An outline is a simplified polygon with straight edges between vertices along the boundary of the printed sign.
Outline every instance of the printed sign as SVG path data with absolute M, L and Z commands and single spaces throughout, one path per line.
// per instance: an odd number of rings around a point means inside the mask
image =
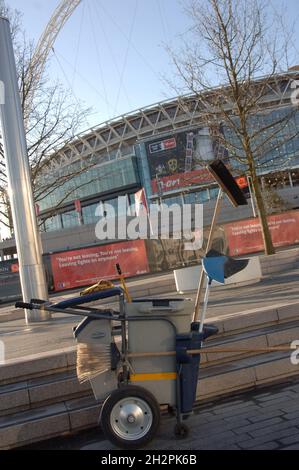
M 12 260 L 8 260 L 0 262 L 0 300 L 7 300 L 10 298 L 14 298 L 20 296 L 21 292 L 21 288 L 19 274 L 19 269 L 18 260 L 14 259 Z
M 205 163 L 218 158 L 225 158 L 225 151 L 217 144 L 210 131 L 207 127 L 203 127 L 187 131 L 179 132 L 169 136 L 162 140 L 158 139 L 149 142 L 145 142 L 145 146 L 150 174 L 153 192 L 166 191 L 195 184 L 210 182 L 212 179 L 205 167 Z
M 172 139 L 167 139 L 163 141 L 157 142 L 154 143 L 149 145 L 149 150 L 150 154 L 151 154 L 169 149 L 172 149 L 176 147 L 176 139 L 174 138 L 170 138 Z
M 264 247 L 261 228 L 260 224 L 258 219 L 247 219 L 241 221 L 230 223 L 224 225 L 225 232 L 228 242 L 230 255 L 241 255 L 254 252 L 263 251 Z M 281 214 L 268 216 L 269 229 L 270 229 L 272 240 L 275 247 L 291 245 L 299 242 L 299 212 L 292 211 Z
M 214 181 L 210 173 L 206 168 L 202 168 L 202 169 L 189 172 L 181 173 L 177 173 L 171 176 L 164 177 L 152 180 L 152 191 L 155 193 L 159 192 L 158 189 L 163 193 L 168 191 L 173 190 L 178 188 L 191 186 L 195 184 L 202 184 L 212 182 Z M 159 183 L 160 188 L 157 187 Z
M 134 240 L 136 241 L 123 242 L 107 245 L 93 247 L 53 254 L 51 256 L 51 264 L 55 291 L 67 289 L 96 283 L 102 279 L 113 279 L 118 278 L 115 267 L 116 263 L 120 264 L 124 276 L 133 276 L 143 274 L 149 272 L 145 244 L 143 240 Z

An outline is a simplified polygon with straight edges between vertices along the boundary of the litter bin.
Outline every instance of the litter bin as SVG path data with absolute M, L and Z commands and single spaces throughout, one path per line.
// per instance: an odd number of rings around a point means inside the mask
M 130 360 L 132 370 L 130 374 L 130 381 L 132 384 L 144 387 L 154 394 L 160 404 L 176 405 L 176 356 L 163 356 L 163 352 L 175 351 L 176 347 L 176 338 L 177 334 L 186 334 L 190 333 L 190 325 L 194 307 L 193 303 L 190 299 L 178 298 L 164 298 L 154 299 L 136 299 L 126 305 L 126 315 L 128 319 L 128 349 L 130 353 L 141 353 L 145 351 L 155 353 L 155 356 L 132 358 Z M 131 317 L 138 318 L 135 320 L 130 320 Z M 148 315 L 149 319 L 145 320 Z

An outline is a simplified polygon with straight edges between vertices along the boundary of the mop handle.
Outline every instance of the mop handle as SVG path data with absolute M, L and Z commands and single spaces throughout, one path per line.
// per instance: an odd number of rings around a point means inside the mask
M 247 348 L 226 348 L 222 349 L 212 348 L 206 348 L 187 350 L 186 353 L 190 355 L 194 355 L 204 353 L 231 353 L 242 352 L 246 353 L 255 352 L 271 352 L 280 351 L 284 352 L 289 351 L 297 348 L 286 347 L 280 346 L 278 347 L 252 348 L 253 349 Z M 148 352 L 132 353 L 128 353 L 128 357 L 131 358 L 153 357 L 172 356 L 176 356 L 176 351 L 163 351 L 159 352 Z

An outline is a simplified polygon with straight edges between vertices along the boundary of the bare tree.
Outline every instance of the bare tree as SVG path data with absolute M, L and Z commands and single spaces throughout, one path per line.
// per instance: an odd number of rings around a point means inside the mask
M 282 29 L 275 20 L 276 15 L 270 10 L 269 3 L 262 0 L 191 0 L 186 10 L 192 20 L 189 32 L 182 39 L 183 47 L 178 51 L 167 48 L 175 66 L 180 81 L 175 90 L 192 92 L 199 101 L 203 121 L 212 130 L 213 138 L 228 150 L 231 166 L 240 172 L 250 174 L 254 190 L 266 254 L 275 253 L 267 220 L 267 213 L 258 175 L 262 168 L 275 165 L 275 161 L 271 162 L 273 149 L 281 149 L 283 155 L 285 150 L 283 146 L 297 135 L 295 116 L 296 110 L 290 103 L 290 89 L 283 93 L 281 87 L 288 82 L 288 64 L 292 35 L 287 33 L 287 28 Z M 281 160 L 277 159 L 276 164 L 281 165 Z M 280 111 L 276 112 L 279 105 Z
M 4 0 L 0 0 L 0 15 L 8 17 L 10 22 L 14 48 L 23 117 L 26 124 L 26 135 L 28 155 L 31 170 L 33 190 L 35 201 L 39 202 L 78 174 L 78 168 L 74 171 L 68 171 L 52 180 L 45 178 L 48 172 L 48 166 L 51 159 L 55 157 L 55 149 L 66 145 L 78 132 L 86 121 L 87 116 L 90 112 L 90 108 L 84 107 L 72 94 L 71 90 L 67 90 L 57 81 L 53 83 L 47 75 L 46 68 L 42 76 L 35 79 L 36 75 L 32 69 L 34 65 L 32 59 L 34 51 L 34 44 L 27 40 L 21 25 L 21 15 L 17 10 L 13 10 L 6 5 Z M 1 223 L 12 230 L 12 222 L 10 213 L 9 200 L 7 192 L 7 182 L 3 151 L 4 147 L 0 146 L 0 185 Z M 92 163 L 86 163 L 85 167 L 80 168 L 80 174 L 96 164 Z M 57 203 L 61 205 L 70 192 Z M 33 101 L 28 100 L 27 96 L 33 96 Z M 92 182 L 88 180 L 85 184 Z

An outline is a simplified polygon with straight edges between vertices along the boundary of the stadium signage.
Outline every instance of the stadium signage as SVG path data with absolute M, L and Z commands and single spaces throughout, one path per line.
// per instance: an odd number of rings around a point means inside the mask
M 151 154 L 162 151 L 175 148 L 176 146 L 176 140 L 175 138 L 171 138 L 159 142 L 155 142 L 155 143 L 149 145 L 149 151 Z
M 147 158 L 153 193 L 158 193 L 165 192 L 194 184 L 209 183 L 213 180 L 205 167 L 205 163 L 220 157 L 219 153 L 220 148 L 207 126 L 190 130 L 180 131 L 166 137 L 144 142 Z

